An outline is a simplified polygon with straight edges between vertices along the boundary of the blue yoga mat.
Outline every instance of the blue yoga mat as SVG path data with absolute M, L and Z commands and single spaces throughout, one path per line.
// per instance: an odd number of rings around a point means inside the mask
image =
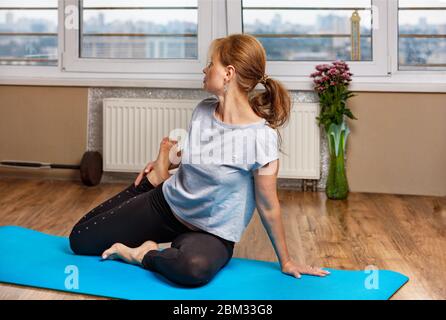
M 279 263 L 233 257 L 229 263 L 206 285 L 194 288 L 183 287 L 168 280 L 160 274 L 117 260 L 103 260 L 98 256 L 85 256 L 75 255 L 70 248 L 68 238 L 51 235 L 18 226 L 1 226 L 0 231 L 0 282 L 100 296 L 125 299 L 175 300 L 299 300 L 388 299 L 409 280 L 405 275 L 393 271 L 381 270 L 372 272 L 328 269 L 332 273 L 325 277 L 305 275 L 300 279 L 281 273 Z

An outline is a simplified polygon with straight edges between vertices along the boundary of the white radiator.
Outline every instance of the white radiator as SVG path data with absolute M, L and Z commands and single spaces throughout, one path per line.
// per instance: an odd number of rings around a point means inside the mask
M 319 104 L 315 103 L 294 103 L 291 110 L 291 114 L 289 122 L 285 127 L 279 129 L 282 137 L 282 149 L 287 155 L 280 153 L 279 170 L 279 177 L 287 178 L 320 179 L 320 136 L 316 118 L 319 113 Z
M 171 130 L 181 128 L 187 130 L 194 107 L 202 100 L 174 99 L 152 99 L 108 98 L 103 100 L 103 171 L 138 172 L 151 160 L 155 159 L 158 153 L 160 143 L 163 137 L 168 136 Z M 288 155 L 280 154 L 279 177 L 290 178 L 319 179 L 320 169 L 319 129 L 315 119 L 319 110 L 318 104 L 310 103 L 298 103 L 293 106 L 290 120 L 288 125 L 280 130 L 282 137 L 283 149 Z

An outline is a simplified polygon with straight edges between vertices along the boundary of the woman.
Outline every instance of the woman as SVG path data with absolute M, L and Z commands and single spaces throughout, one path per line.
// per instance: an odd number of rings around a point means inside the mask
M 231 259 L 235 242 L 239 241 L 253 214 L 255 206 L 258 210 L 280 262 L 282 272 L 300 278 L 301 274 L 324 276 L 330 272 L 321 269 L 295 263 L 288 254 L 276 190 L 277 186 L 278 158 L 277 129 L 289 119 L 291 101 L 287 91 L 279 82 L 265 75 L 266 54 L 262 44 L 254 37 L 243 33 L 213 40 L 209 50 L 211 60 L 203 71 L 205 75 L 204 88 L 216 96 L 202 100 L 194 109 L 186 141 L 181 152 L 181 162 L 173 164 L 171 160 L 176 142 L 164 137 L 156 161 L 150 163 L 131 185 L 121 192 L 92 210 L 75 225 L 70 236 L 71 249 L 77 254 L 100 255 L 105 259 L 118 259 L 160 273 L 173 282 L 188 286 L 200 286 L 209 282 Z M 259 81 L 264 84 L 266 91 L 253 97 L 249 96 Z M 171 247 L 160 251 L 156 242 L 172 242 Z M 168 169 L 178 168 L 175 174 L 170 175 Z M 206 136 L 195 141 L 197 135 Z M 251 141 L 245 144 L 244 137 Z

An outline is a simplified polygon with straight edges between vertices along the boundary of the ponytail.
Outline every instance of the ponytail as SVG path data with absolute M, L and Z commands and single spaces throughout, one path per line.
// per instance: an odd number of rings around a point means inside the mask
M 256 114 L 266 120 L 271 128 L 276 129 L 279 137 L 279 151 L 284 152 L 281 150 L 282 138 L 278 129 L 278 128 L 287 124 L 289 120 L 291 105 L 291 99 L 287 89 L 283 85 L 282 83 L 267 76 L 263 83 L 266 90 L 256 94 L 250 99 L 250 104 Z

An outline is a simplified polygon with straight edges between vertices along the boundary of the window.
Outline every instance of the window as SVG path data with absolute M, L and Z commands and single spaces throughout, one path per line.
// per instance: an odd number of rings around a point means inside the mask
M 58 61 L 57 57 L 58 39 L 58 19 L 57 0 L 33 1 L 10 1 L 0 1 L 0 65 L 33 66 L 52 66 L 57 65 Z
M 269 61 L 279 60 L 284 61 L 331 61 L 336 59 L 370 61 L 372 60 L 372 0 L 345 1 L 297 1 L 280 4 L 273 2 L 266 3 L 256 0 L 243 0 L 242 32 L 255 35 L 265 48 Z
M 446 1 L 436 0 L 400 0 L 398 10 L 398 64 L 399 70 L 446 70 Z
M 273 1 L 263 0 L 228 0 L 228 24 L 229 33 L 237 33 L 242 32 L 256 36 L 266 49 L 268 64 L 267 68 L 269 74 L 286 77 L 306 76 L 312 73 L 316 64 L 322 63 L 339 59 L 350 61 L 351 70 L 355 75 L 373 76 L 377 75 L 386 76 L 389 70 L 389 63 L 387 47 L 387 0 L 318 0 L 312 1 L 298 0 L 294 1 L 280 0 Z M 236 17 L 241 17 L 239 22 Z
M 65 51 L 63 66 L 64 70 L 76 72 L 142 73 L 147 74 L 192 73 L 199 74 L 205 64 L 207 48 L 212 38 L 210 26 L 212 22 L 212 1 L 206 0 L 142 0 L 138 1 L 120 0 L 86 0 L 82 1 L 65 0 L 69 10 L 65 10 L 65 19 L 71 19 L 78 11 L 79 27 L 65 30 Z
M 196 59 L 198 55 L 197 27 L 198 23 L 198 9 L 196 0 L 182 1 L 112 1 L 84 0 L 82 10 L 82 24 L 81 57 L 85 58 L 132 59 Z
M 442 92 L 446 90 L 446 0 L 216 0 L 0 0 L 0 84 L 33 85 L 128 86 L 142 87 L 201 88 L 209 45 L 213 39 L 235 33 L 253 34 L 265 47 L 267 56 L 266 73 L 281 80 L 290 90 L 312 90 L 311 75 L 316 65 L 339 59 L 347 61 L 355 78 L 351 90 L 380 91 L 411 91 Z

